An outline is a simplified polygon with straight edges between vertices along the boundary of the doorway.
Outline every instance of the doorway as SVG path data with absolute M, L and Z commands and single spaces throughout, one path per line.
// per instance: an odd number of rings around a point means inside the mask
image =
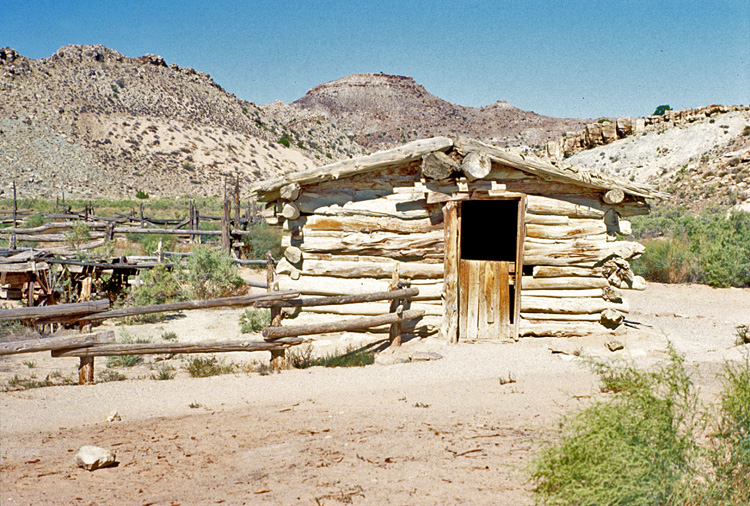
M 520 283 L 516 282 L 522 271 L 522 258 L 524 231 L 525 197 L 462 201 L 458 210 L 459 221 L 458 242 L 458 339 L 462 341 L 493 340 L 518 337 L 517 327 L 520 297 Z

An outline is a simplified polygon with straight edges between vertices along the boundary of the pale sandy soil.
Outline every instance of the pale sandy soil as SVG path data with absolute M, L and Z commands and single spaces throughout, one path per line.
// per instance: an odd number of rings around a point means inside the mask
M 750 322 L 750 290 L 716 290 L 700 286 L 650 285 L 646 292 L 629 293 L 632 309 L 623 352 L 609 353 L 599 338 L 565 340 L 525 339 L 517 343 L 447 345 L 432 339 L 406 342 L 399 354 L 433 350 L 444 356 L 440 360 L 358 368 L 291 370 L 266 376 L 243 373 L 200 379 L 189 378 L 183 370 L 171 381 L 137 380 L 0 393 L 0 430 L 2 441 L 0 472 L 0 504 L 54 505 L 353 504 L 433 505 L 462 504 L 522 505 L 534 503 L 526 473 L 529 463 L 543 442 L 552 438 L 561 415 L 599 396 L 597 381 L 578 357 L 550 352 L 550 346 L 595 356 L 629 358 L 646 367 L 665 357 L 668 339 L 686 356 L 707 401 L 719 389 L 715 375 L 726 360 L 740 360 L 747 347 L 734 347 L 734 326 Z M 152 326 L 128 327 L 129 333 L 158 340 L 162 332 L 175 331 L 181 340 L 239 338 L 238 310 L 196 311 Z M 0 358 L 0 381 L 6 383 L 10 374 L 43 378 L 53 367 L 70 376 L 75 370 L 76 359 L 52 359 L 42 353 Z M 116 452 L 119 466 L 90 472 L 76 468 L 72 457 L 82 444 L 108 447 Z M 269 360 L 267 353 L 251 357 L 237 354 L 225 360 Z M 123 421 L 106 423 L 105 416 L 116 408 Z M 345 348 L 347 343 L 328 340 L 323 349 Z M 128 374 L 149 377 L 149 363 Z M 501 384 L 511 373 L 518 381 Z M 36 362 L 32 369 L 22 364 L 23 360 Z M 105 369 L 103 360 L 97 362 L 97 371 Z

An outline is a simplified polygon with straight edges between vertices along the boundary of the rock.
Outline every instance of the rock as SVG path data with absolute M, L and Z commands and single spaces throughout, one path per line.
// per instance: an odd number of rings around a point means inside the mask
M 121 417 L 116 410 L 112 410 L 107 416 L 105 420 L 107 422 L 121 421 L 122 419 Z
M 444 358 L 439 353 L 433 352 L 415 352 L 411 354 L 410 358 L 412 362 L 438 360 Z
M 624 315 L 620 312 L 614 309 L 608 308 L 601 313 L 601 317 L 600 321 L 602 325 L 610 329 L 614 329 L 622 325 L 624 321 Z
M 292 264 L 298 264 L 302 259 L 302 253 L 301 249 L 295 246 L 290 246 L 285 249 L 284 253 L 284 257 Z
M 114 464 L 116 460 L 116 455 L 111 451 L 100 447 L 92 446 L 83 446 L 75 456 L 75 461 L 78 466 L 91 471 Z
M 613 341 L 609 341 L 605 343 L 605 347 L 610 351 L 613 352 L 621 350 L 625 347 L 624 346 L 621 342 L 614 340 Z

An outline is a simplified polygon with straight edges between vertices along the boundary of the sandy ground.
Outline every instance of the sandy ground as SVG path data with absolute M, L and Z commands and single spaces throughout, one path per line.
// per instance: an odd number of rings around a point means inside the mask
M 739 360 L 748 349 L 734 346 L 734 327 L 750 321 L 750 290 L 717 290 L 701 286 L 650 285 L 646 292 L 628 293 L 632 309 L 624 350 L 612 354 L 603 347 L 604 338 L 563 339 L 524 339 L 516 343 L 447 345 L 432 339 L 407 342 L 398 353 L 405 356 L 418 351 L 435 351 L 444 357 L 438 360 L 356 368 L 289 370 L 269 375 L 245 372 L 195 380 L 179 369 L 177 379 L 162 382 L 148 379 L 154 356 L 127 374 L 138 379 L 85 386 L 61 386 L 0 393 L 0 432 L 1 436 L 0 497 L 1 505 L 55 505 L 352 504 L 436 505 L 455 504 L 532 505 L 527 468 L 539 446 L 554 437 L 559 417 L 599 396 L 597 380 L 573 354 L 551 353 L 550 348 L 593 356 L 632 359 L 646 368 L 665 357 L 669 339 L 686 358 L 707 401 L 719 390 L 716 375 L 726 360 Z M 182 341 L 239 337 L 238 310 L 197 311 L 157 324 L 126 328 L 132 334 L 158 340 L 164 332 L 174 331 Z M 53 370 L 72 377 L 77 359 L 52 359 L 45 353 L 0 357 L 0 380 L 4 385 L 12 375 L 43 378 Z M 116 451 L 118 466 L 90 472 L 75 467 L 73 456 L 82 445 L 98 445 Z M 267 354 L 225 356 L 226 361 L 268 361 Z M 345 348 L 350 342 L 320 342 L 321 349 Z M 123 421 L 104 422 L 108 412 L 117 409 Z M 97 361 L 97 371 L 106 370 L 102 361 Z M 512 374 L 516 383 L 503 382 Z

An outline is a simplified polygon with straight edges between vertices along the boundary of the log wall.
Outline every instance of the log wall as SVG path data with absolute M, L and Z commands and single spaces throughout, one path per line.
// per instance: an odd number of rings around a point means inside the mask
M 270 223 L 283 224 L 285 257 L 277 266 L 279 288 L 314 295 L 358 294 L 387 290 L 395 270 L 402 283 L 420 288 L 411 305 L 426 315 L 403 330 L 421 335 L 434 335 L 443 323 L 444 267 L 445 238 L 442 208 L 449 202 L 528 195 L 525 218 L 524 267 L 521 285 L 519 332 L 521 336 L 556 335 L 576 335 L 596 329 L 608 331 L 601 323 L 603 313 L 619 315 L 629 312 L 619 287 L 640 287 L 643 283 L 634 277 L 628 263 L 644 251 L 640 244 L 619 240 L 617 236 L 630 225 L 619 217 L 642 213 L 647 206 L 641 198 L 624 199 L 616 204 L 605 203 L 603 190 L 551 182 L 493 162 L 488 178 L 471 181 L 463 178 L 434 181 L 421 176 L 421 162 L 415 161 L 377 171 L 308 185 L 281 188 L 278 199 L 268 203 L 264 214 Z M 374 315 L 388 312 L 388 303 L 364 303 L 341 307 L 327 306 L 304 309 L 307 318 L 325 318 L 329 314 Z

